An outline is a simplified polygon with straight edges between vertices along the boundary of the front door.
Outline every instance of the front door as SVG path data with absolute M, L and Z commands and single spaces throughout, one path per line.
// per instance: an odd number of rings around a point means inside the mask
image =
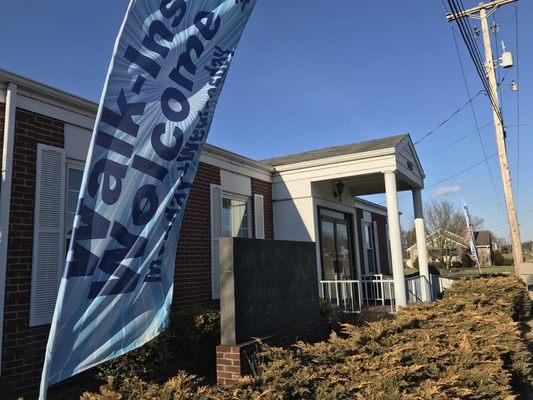
M 353 237 L 349 218 L 347 214 L 323 208 L 319 208 L 320 222 L 320 244 L 322 264 L 322 274 L 324 280 L 349 280 L 353 279 L 352 247 Z

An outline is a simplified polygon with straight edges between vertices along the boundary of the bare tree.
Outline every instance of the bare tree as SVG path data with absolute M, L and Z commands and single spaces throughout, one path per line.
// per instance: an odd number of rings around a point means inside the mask
M 424 209 L 425 222 L 427 234 L 431 234 L 439 232 L 428 245 L 428 251 L 430 256 L 449 269 L 451 265 L 451 261 L 453 257 L 460 257 L 464 248 L 458 243 L 463 243 L 467 227 L 464 215 L 461 208 L 446 200 L 433 200 L 425 204 Z M 472 217 L 471 222 L 475 230 L 481 229 L 483 225 L 483 219 L 479 217 Z
M 458 235 L 464 234 L 466 227 L 464 216 L 459 208 L 447 200 L 433 200 L 426 203 L 424 207 L 424 213 L 426 229 L 428 233 L 432 233 L 440 229 L 442 229 Z
M 403 256 L 404 258 L 408 258 L 408 256 L 407 249 L 416 243 L 416 234 L 414 226 L 412 226 L 405 230 L 402 226 L 401 229 L 401 238 L 402 242 Z

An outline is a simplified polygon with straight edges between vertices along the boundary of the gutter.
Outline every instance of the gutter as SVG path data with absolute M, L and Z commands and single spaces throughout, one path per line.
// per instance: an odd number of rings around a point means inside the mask
M 13 83 L 9 83 L 6 90 L 5 113 L 5 120 L 3 136 L 3 154 L 1 170 L 0 210 L 0 372 L 1 374 L 3 331 L 3 325 L 5 296 L 5 286 L 9 232 L 9 225 L 11 194 L 14 136 L 16 103 L 17 101 L 17 85 Z

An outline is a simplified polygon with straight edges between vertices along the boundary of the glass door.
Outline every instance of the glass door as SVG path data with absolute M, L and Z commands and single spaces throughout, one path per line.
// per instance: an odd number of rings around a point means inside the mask
M 320 244 L 322 264 L 323 280 L 349 280 L 353 279 L 352 247 L 353 237 L 349 218 L 346 214 L 322 208 L 319 208 L 320 222 Z

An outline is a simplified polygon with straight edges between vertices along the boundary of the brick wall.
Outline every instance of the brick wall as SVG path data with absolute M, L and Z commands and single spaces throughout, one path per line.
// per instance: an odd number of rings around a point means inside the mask
M 278 347 L 287 348 L 299 341 L 307 343 L 316 343 L 327 339 L 331 331 L 330 323 L 324 319 L 312 321 L 299 325 L 290 327 L 267 337 L 233 346 L 223 345 L 217 346 L 217 383 L 222 384 L 232 384 L 244 375 L 249 375 L 253 372 L 249 360 L 254 360 L 255 356 L 260 350 L 261 344 Z
M 211 255 L 210 184 L 220 185 L 220 169 L 211 165 L 200 163 L 194 183 L 191 190 L 181 230 L 176 260 L 173 305 L 177 307 L 189 307 L 197 305 L 209 306 L 214 304 L 211 294 Z
M 172 304 L 179 308 L 195 306 L 217 306 L 218 302 L 211 299 L 211 267 L 210 184 L 220 185 L 220 168 L 201 162 L 189 198 L 180 235 L 175 271 L 174 299 Z M 271 183 L 252 178 L 252 193 L 264 196 L 265 239 L 273 239 L 272 196 Z M 252 221 L 254 221 L 254 210 L 252 206 Z
M 41 143 L 57 147 L 64 148 L 64 122 L 19 109 L 16 113 L 11 206 L 7 263 L 2 355 L 2 379 L 0 399 L 11 389 L 14 394 L 34 398 L 38 387 L 49 329 L 49 325 L 30 328 L 29 323 L 34 220 L 34 208 L 37 144 Z M 210 184 L 220 184 L 220 169 L 201 162 L 191 191 L 181 231 L 175 271 L 174 306 L 178 308 L 196 306 L 217 306 L 219 302 L 211 300 L 211 245 L 210 222 Z M 265 201 L 265 234 L 267 238 L 273 238 L 271 191 L 271 183 L 252 179 L 252 189 L 254 193 L 263 194 Z M 2 143 L 5 111 L 4 104 L 0 104 L 0 147 Z
M 30 328 L 29 323 L 31 279 L 33 240 L 33 233 L 37 143 L 42 143 L 57 147 L 64 148 L 64 124 L 57 120 L 18 109 L 16 113 L 11 202 L 6 278 L 2 357 L 2 378 L 21 395 L 33 394 L 39 382 L 49 326 Z

